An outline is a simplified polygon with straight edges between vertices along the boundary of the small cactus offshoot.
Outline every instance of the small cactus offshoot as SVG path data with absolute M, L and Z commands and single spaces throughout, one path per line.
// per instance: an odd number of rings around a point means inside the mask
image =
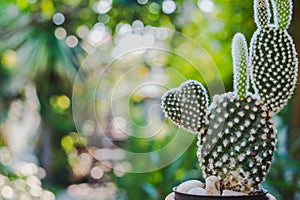
M 183 128 L 191 132 L 197 133 L 204 127 L 206 114 L 205 112 L 208 106 L 208 98 L 206 90 L 202 85 L 196 81 L 187 81 L 182 84 L 178 89 L 173 89 L 167 92 L 162 98 L 162 103 L 164 107 L 166 117 L 170 118 L 174 123 Z
M 249 55 L 245 37 L 239 33 L 233 37 L 232 51 L 234 74 L 234 91 L 214 96 L 210 105 L 208 101 L 207 92 L 201 83 L 194 81 L 186 81 L 179 88 L 168 91 L 162 98 L 162 108 L 166 116 L 174 123 L 190 132 L 198 134 L 198 150 L 197 155 L 204 178 L 215 176 L 220 180 L 220 190 L 231 190 L 250 194 L 259 191 L 271 164 L 276 145 L 276 130 L 274 126 L 272 116 L 284 107 L 294 90 L 297 77 L 298 63 L 297 56 L 292 39 L 286 31 L 291 19 L 291 0 L 272 0 L 275 25 L 270 25 L 270 8 L 267 0 L 254 0 L 255 19 L 258 29 L 252 38 Z M 249 91 L 249 84 L 250 80 L 255 90 L 254 94 Z

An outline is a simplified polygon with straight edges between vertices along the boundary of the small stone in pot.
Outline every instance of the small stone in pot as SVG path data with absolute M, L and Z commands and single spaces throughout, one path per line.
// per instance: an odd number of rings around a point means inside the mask
M 191 180 L 184 182 L 179 185 L 176 190 L 179 192 L 186 193 L 193 188 L 200 187 L 200 188 L 204 188 L 204 183 L 200 182 L 202 181 L 194 180 Z

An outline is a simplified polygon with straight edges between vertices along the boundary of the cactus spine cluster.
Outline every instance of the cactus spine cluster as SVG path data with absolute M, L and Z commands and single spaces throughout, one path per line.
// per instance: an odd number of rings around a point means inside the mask
M 247 44 L 243 35 L 239 33 L 233 37 L 232 51 L 234 74 L 234 91 L 214 96 L 209 106 L 207 92 L 201 83 L 194 81 L 186 81 L 180 87 L 166 92 L 162 99 L 162 107 L 166 117 L 170 118 L 175 124 L 193 133 L 198 134 L 198 150 L 197 155 L 204 178 L 214 175 L 218 177 L 221 183 L 221 189 L 228 189 L 248 193 L 258 192 L 269 170 L 276 144 L 276 130 L 273 123 L 272 115 L 282 109 L 294 91 L 297 77 L 298 59 L 292 39 L 286 31 L 291 19 L 292 2 L 288 0 L 276 0 L 272 1 L 274 9 L 274 24 L 270 25 L 270 8 L 267 0 L 254 0 L 255 20 L 258 28 L 251 41 L 249 56 Z M 249 81 L 251 81 L 256 93 L 249 93 Z

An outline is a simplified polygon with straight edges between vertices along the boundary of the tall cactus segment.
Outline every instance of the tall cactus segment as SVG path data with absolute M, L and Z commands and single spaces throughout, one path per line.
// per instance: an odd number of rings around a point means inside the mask
M 292 0 L 272 0 L 273 5 L 274 7 L 275 19 L 275 23 L 278 25 L 279 29 L 283 30 L 287 29 L 290 24 L 292 17 Z
M 233 40 L 232 45 L 233 69 L 234 71 L 234 89 L 237 93 L 240 100 L 244 100 L 247 91 L 249 86 L 249 78 L 248 73 L 249 75 L 248 68 L 248 50 L 246 41 L 245 37 L 242 34 L 238 33 L 234 36 Z
M 273 4 L 275 19 L 275 25 L 269 24 L 269 15 L 266 10 L 270 9 L 266 0 L 256 0 L 255 9 L 255 17 L 258 28 L 251 41 L 250 53 L 251 65 L 250 67 L 253 85 L 256 92 L 264 103 L 272 113 L 279 113 L 287 103 L 294 91 L 297 79 L 298 71 L 298 62 L 297 55 L 293 41 L 286 29 L 290 23 L 292 3 L 290 0 L 274 0 Z M 268 21 L 268 25 L 264 23 Z
M 268 25 L 269 25 L 270 21 L 271 13 L 270 15 L 269 2 L 266 0 L 254 0 L 254 16 L 255 22 L 258 27 L 264 27 Z

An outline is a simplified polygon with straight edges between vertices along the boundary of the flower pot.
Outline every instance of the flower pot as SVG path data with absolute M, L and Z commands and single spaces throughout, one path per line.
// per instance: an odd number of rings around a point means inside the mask
M 175 194 L 175 199 L 178 200 L 268 200 L 267 193 L 269 193 L 265 190 L 264 189 L 261 193 L 252 195 L 244 196 L 218 196 L 200 195 L 194 195 L 178 192 L 176 189 L 176 187 L 174 187 L 173 190 Z

